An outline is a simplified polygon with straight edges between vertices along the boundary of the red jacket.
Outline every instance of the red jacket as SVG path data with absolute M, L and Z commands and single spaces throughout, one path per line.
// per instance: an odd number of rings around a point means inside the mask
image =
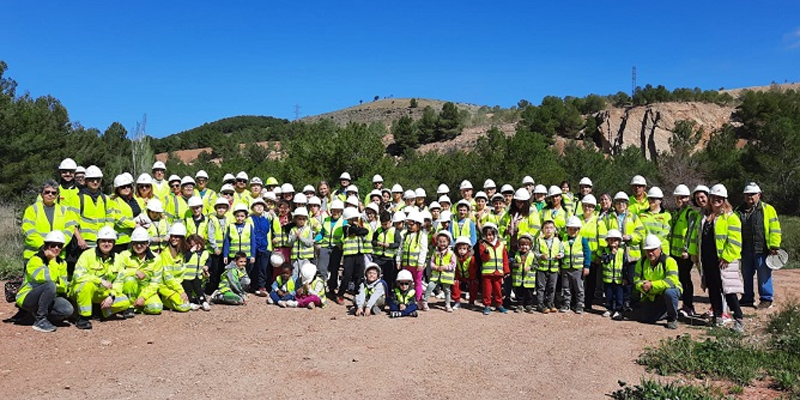
M 497 240 L 494 246 L 484 240 L 478 243 L 478 248 L 479 264 L 476 268 L 477 271 L 481 271 L 483 263 L 490 261 L 491 254 L 487 248 L 490 247 L 496 249 L 503 246 L 502 254 L 503 260 L 503 272 L 497 271 L 489 275 L 500 276 L 510 274 L 510 270 L 509 263 L 508 254 L 505 248 L 500 240 Z
M 477 280 L 479 276 L 478 273 L 475 256 L 474 258 L 472 254 L 470 254 L 463 258 L 457 258 L 456 273 L 456 279 L 460 281 L 463 280 Z M 464 276 L 459 265 L 467 261 L 467 276 Z

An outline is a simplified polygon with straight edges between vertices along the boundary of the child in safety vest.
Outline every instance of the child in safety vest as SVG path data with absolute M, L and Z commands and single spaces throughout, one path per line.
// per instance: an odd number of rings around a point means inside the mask
M 455 255 L 450 246 L 452 241 L 450 232 L 446 231 L 439 231 L 436 236 L 437 247 L 433 253 L 430 262 L 431 274 L 431 278 L 427 285 L 425 293 L 422 303 L 422 310 L 426 312 L 429 308 L 427 301 L 437 286 L 441 287 L 445 295 L 445 309 L 448 313 L 453 311 L 451 304 L 451 290 L 455 280 L 455 273 L 457 260 Z
M 535 238 L 529 233 L 523 233 L 518 240 L 518 245 L 519 251 L 515 256 L 512 265 L 512 288 L 521 306 L 513 308 L 515 312 L 519 312 L 523 310 L 529 313 L 533 312 L 533 297 L 536 290 L 536 281 L 535 256 L 531 251 Z
M 315 264 L 314 260 L 315 250 L 314 246 L 315 242 L 315 235 L 312 228 L 308 222 L 309 218 L 308 212 L 305 207 L 299 207 L 293 212 L 294 225 L 289 232 L 288 244 L 291 246 L 291 258 L 293 266 L 296 272 L 300 272 L 301 266 L 308 263 Z
M 622 241 L 622 233 L 616 229 L 610 229 L 606 236 L 607 247 L 602 250 L 600 257 L 606 300 L 607 311 L 602 315 L 605 317 L 611 317 L 615 320 L 622 320 L 623 300 L 623 286 L 627 279 L 625 271 L 625 260 L 624 251 L 620 248 Z
M 567 239 L 562 243 L 564 248 L 565 254 L 561 267 L 561 283 L 563 303 L 559 311 L 563 313 L 573 310 L 577 314 L 583 314 L 584 294 L 583 278 L 589 274 L 591 258 L 591 250 L 588 240 L 579 233 L 583 225 L 577 216 L 570 216 L 566 223 Z
M 402 244 L 399 249 L 397 256 L 397 263 L 404 270 L 408 271 L 413 277 L 415 286 L 414 291 L 417 302 L 421 301 L 423 287 L 422 286 L 422 280 L 425 268 L 425 260 L 427 259 L 428 245 L 428 240 L 426 235 L 421 230 L 423 219 L 419 212 L 411 211 L 406 218 L 407 231 L 404 236 Z
M 281 267 L 281 273 L 277 276 L 273 282 L 269 296 L 266 301 L 269 304 L 276 304 L 281 307 L 298 307 L 295 299 L 296 293 L 296 281 L 293 277 L 293 267 L 289 262 L 284 262 Z
M 247 292 L 250 282 L 245 270 L 248 263 L 247 256 L 244 252 L 238 252 L 232 257 L 233 261 L 227 266 L 221 280 L 219 288 L 211 297 L 212 302 L 219 304 L 236 305 L 246 305 L 247 297 Z
M 453 287 L 453 297 L 455 301 L 452 309 L 456 310 L 461 308 L 461 284 L 467 285 L 468 289 L 468 299 L 470 307 L 474 307 L 477 296 L 479 282 L 475 260 L 472 254 L 472 246 L 470 245 L 469 238 L 461 236 L 455 240 L 456 267 L 455 276 L 456 281 Z
M 536 266 L 537 272 L 537 293 L 538 307 L 539 311 L 546 314 L 557 311 L 554 304 L 555 293 L 559 269 L 559 264 L 564 255 L 564 249 L 561 240 L 555 236 L 556 232 L 556 227 L 553 220 L 545 220 L 541 231 L 542 235 L 536 241 L 534 248 L 534 254 L 537 260 Z
M 245 253 L 249 258 L 246 270 L 249 271 L 251 266 L 255 261 L 254 231 L 252 223 L 247 217 L 248 213 L 247 205 L 240 203 L 235 206 L 234 213 L 235 222 L 227 227 L 224 244 L 223 253 L 225 257 L 223 261 L 226 265 L 232 259 L 236 253 L 241 252 Z
M 218 289 L 220 280 L 225 267 L 223 252 L 225 235 L 230 219 L 228 216 L 228 211 L 230 206 L 228 202 L 223 196 L 216 200 L 214 205 L 215 213 L 208 216 L 208 241 L 207 246 L 210 252 L 210 259 L 211 259 L 209 280 L 206 285 L 205 292 L 208 295 Z
M 405 317 L 418 317 L 415 290 L 412 286 L 413 282 L 412 274 L 407 270 L 402 270 L 397 273 L 396 286 L 394 290 L 394 294 L 390 300 L 390 318 Z
M 249 220 L 253 228 L 253 253 L 255 254 L 254 263 L 250 271 L 250 278 L 254 288 L 257 288 L 253 293 L 260 297 L 266 297 L 268 294 L 266 287 L 271 284 L 272 278 L 272 269 L 269 265 L 269 260 L 271 256 L 271 247 L 270 237 L 272 222 L 272 213 L 265 211 L 266 205 L 265 201 L 260 197 L 252 200 L 250 205 L 251 213 Z M 252 187 L 258 188 L 257 183 Z
M 296 291 L 295 302 L 286 301 L 288 307 L 294 307 L 314 309 L 316 307 L 325 307 L 326 303 L 326 298 L 325 294 L 326 284 L 324 280 L 318 274 L 317 267 L 313 264 L 307 263 L 301 266 L 300 277 L 300 281 Z
M 503 243 L 499 239 L 499 232 L 497 226 L 493 223 L 488 223 L 484 225 L 482 233 L 482 240 L 477 246 L 477 252 L 476 257 L 483 280 L 483 290 L 484 315 L 490 314 L 493 299 L 498 312 L 507 313 L 507 309 L 503 305 L 503 298 L 502 285 L 504 277 L 510 273 L 508 254 Z
M 474 246 L 477 242 L 477 234 L 476 225 L 472 218 L 470 213 L 471 209 L 471 205 L 469 201 L 465 200 L 461 200 L 456 204 L 457 217 L 450 227 L 451 235 L 457 237 L 464 236 L 470 238 L 471 244 Z
M 346 207 L 343 213 L 343 218 L 347 221 L 347 225 L 342 227 L 344 239 L 342 253 L 343 256 L 342 261 L 343 270 L 336 300 L 337 304 L 344 304 L 344 294 L 349 290 L 355 291 L 359 287 L 364 274 L 365 264 L 365 247 L 366 237 L 369 233 L 369 229 L 362 227 L 359 211 L 353 207 Z
M 375 263 L 369 263 L 366 268 L 365 279 L 359 287 L 359 291 L 354 300 L 355 306 L 353 310 L 355 316 L 362 316 L 377 315 L 381 313 L 386 302 L 386 284 L 384 280 L 380 279 L 381 273 L 380 267 Z
M 210 311 L 210 306 L 205 296 L 202 286 L 204 280 L 209 277 L 210 259 L 210 254 L 205 247 L 205 240 L 199 235 L 193 234 L 188 236 L 187 241 L 190 249 L 184 255 L 182 287 L 189 298 L 191 310 L 196 310 L 201 308 L 205 311 Z

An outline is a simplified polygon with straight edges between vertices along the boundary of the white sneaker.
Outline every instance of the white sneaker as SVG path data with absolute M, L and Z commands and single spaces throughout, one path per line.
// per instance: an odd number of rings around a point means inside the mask
M 200 309 L 200 305 L 194 303 L 190 303 L 189 305 L 191 310 L 194 311 L 198 310 Z
M 470 300 L 470 296 L 468 292 L 464 294 L 465 300 L 469 301 Z
M 281 300 L 277 302 L 278 306 L 282 307 L 283 308 L 287 307 L 287 301 L 286 301 Z
M 298 306 L 298 302 L 294 300 L 287 300 L 289 301 L 285 301 L 286 308 L 287 307 L 291 308 L 295 308 Z
M 609 317 L 613 314 L 612 313 L 610 310 L 605 311 L 602 315 L 602 317 L 608 318 Z
M 446 304 L 445 310 L 446 312 L 451 313 L 453 312 L 453 308 L 448 304 L 447 306 Z
M 271 305 L 275 304 L 274 300 L 271 297 L 267 297 L 266 302 Z
M 201 305 L 202 310 L 205 311 L 210 311 L 211 309 L 210 304 L 207 302 L 203 302 Z
M 443 291 L 441 292 L 439 292 L 435 297 L 438 299 L 444 299 L 445 297 L 445 295 Z
M 312 302 L 307 305 L 307 308 L 312 309 L 314 309 L 316 306 L 317 305 L 313 302 Z

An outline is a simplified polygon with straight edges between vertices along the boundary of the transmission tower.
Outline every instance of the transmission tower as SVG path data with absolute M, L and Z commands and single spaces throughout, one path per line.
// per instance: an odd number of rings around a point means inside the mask
M 299 120 L 300 116 L 300 112 L 301 106 L 298 104 L 297 103 L 294 107 L 295 119 L 295 121 Z
M 637 85 L 637 81 L 636 83 L 637 77 L 637 70 L 636 66 L 632 66 L 632 84 L 631 97 L 634 97 L 636 91 Z

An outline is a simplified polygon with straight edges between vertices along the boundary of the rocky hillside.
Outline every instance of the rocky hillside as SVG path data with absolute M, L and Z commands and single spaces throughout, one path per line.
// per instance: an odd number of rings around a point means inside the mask
M 301 118 L 302 121 L 309 122 L 316 122 L 322 120 L 331 120 L 340 125 L 344 125 L 351 122 L 369 124 L 376 121 L 384 123 L 388 127 L 393 121 L 405 116 L 409 116 L 416 120 L 422 117 L 423 110 L 426 106 L 430 106 L 438 112 L 447 101 L 428 99 L 417 99 L 417 107 L 411 108 L 411 98 L 390 98 L 362 104 L 344 109 L 318 115 Z M 458 108 L 473 113 L 482 107 L 477 105 L 464 103 L 455 103 Z

